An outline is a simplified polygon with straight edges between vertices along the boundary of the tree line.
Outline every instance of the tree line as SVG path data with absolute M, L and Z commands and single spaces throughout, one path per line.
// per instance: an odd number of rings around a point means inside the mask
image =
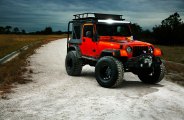
M 60 30 L 58 31 L 53 31 L 52 27 L 47 27 L 44 29 L 40 31 L 32 32 L 27 33 L 23 28 L 22 30 L 17 27 L 7 26 L 4 27 L 0 26 L 0 34 L 44 34 L 42 35 L 46 34 L 44 35 L 55 34 L 63 34 L 68 33 L 64 31 L 64 32 Z
M 131 24 L 131 28 L 134 38 L 135 39 L 136 39 L 148 42 L 155 44 L 173 45 L 177 45 L 177 44 L 181 45 L 182 43 L 184 46 L 184 24 L 178 13 L 177 12 L 171 15 L 167 18 L 163 20 L 162 20 L 160 25 L 155 25 L 152 29 L 152 31 L 148 30 L 143 30 L 141 26 L 136 23 Z M 34 32 L 28 33 L 23 29 L 22 30 L 17 27 L 7 26 L 3 27 L 0 27 L 0 34 L 47 34 L 45 35 L 52 34 L 61 34 L 66 33 L 68 32 L 58 31 L 54 31 L 53 32 L 52 27 L 47 27 L 44 29 L 43 30 Z
M 175 13 L 171 15 L 160 23 L 162 24 L 154 27 L 153 28 L 153 34 L 156 39 L 157 39 L 157 43 L 162 44 L 184 44 L 184 24 L 178 13 Z
M 26 34 L 26 32 L 23 28 L 21 31 L 18 27 L 14 27 L 14 28 L 11 26 L 6 26 L 4 27 L 0 26 L 0 34 Z
M 177 12 L 171 15 L 167 18 L 163 20 L 162 20 L 160 25 L 155 25 L 152 29 L 152 31 L 148 30 L 143 30 L 139 25 L 135 23 L 131 25 L 133 34 L 136 40 L 137 39 L 142 39 L 142 40 L 150 42 L 155 44 L 172 45 L 184 45 L 184 24 L 181 18 L 180 17 L 180 16 Z

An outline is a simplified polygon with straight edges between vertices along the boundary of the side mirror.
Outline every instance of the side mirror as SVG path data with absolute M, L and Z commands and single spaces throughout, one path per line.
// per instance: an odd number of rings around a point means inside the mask
M 92 38 L 92 32 L 91 31 L 87 31 L 86 33 L 86 37 L 91 38 Z

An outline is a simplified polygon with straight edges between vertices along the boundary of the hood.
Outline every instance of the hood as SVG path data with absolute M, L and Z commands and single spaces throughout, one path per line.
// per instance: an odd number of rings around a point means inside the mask
M 112 44 L 126 45 L 135 46 L 148 46 L 152 45 L 149 43 L 136 40 L 130 40 L 130 37 L 124 37 L 110 36 L 102 36 L 104 37 L 100 37 L 100 41 L 106 42 L 110 43 L 109 42 Z
M 152 44 L 149 43 L 136 40 L 126 41 L 128 40 L 123 40 L 123 42 L 118 42 L 118 43 L 126 45 L 135 46 L 150 46 Z

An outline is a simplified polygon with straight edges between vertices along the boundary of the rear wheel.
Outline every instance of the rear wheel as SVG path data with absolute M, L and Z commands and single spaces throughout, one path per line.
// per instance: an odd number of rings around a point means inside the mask
M 81 59 L 77 57 L 77 52 L 75 51 L 72 51 L 68 52 L 68 53 L 65 60 L 65 67 L 68 75 L 75 76 L 77 76 L 81 74 L 82 68 L 82 60 Z
M 106 56 L 106 57 L 101 58 L 97 63 L 95 67 L 95 76 L 98 83 L 103 87 L 108 87 L 106 88 L 112 87 L 116 87 L 120 85 L 121 82 L 122 84 L 124 73 L 124 71 L 123 66 L 121 62 L 115 58 L 110 56 Z
M 138 76 L 141 81 L 145 83 L 151 84 L 155 84 L 159 82 L 164 78 L 165 72 L 165 68 L 164 64 L 159 65 L 161 66 L 155 66 L 152 72 L 148 74 L 144 73 L 139 73 Z

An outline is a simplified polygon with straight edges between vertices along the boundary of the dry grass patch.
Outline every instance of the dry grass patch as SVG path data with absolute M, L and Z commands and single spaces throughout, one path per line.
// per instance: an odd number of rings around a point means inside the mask
M 46 42 L 51 40 L 55 40 L 57 39 L 64 38 L 62 37 L 67 35 L 16 35 L 12 34 L 8 35 L 6 34 L 4 35 L 0 35 L 0 58 L 4 57 L 6 55 L 23 47 L 23 46 L 38 42 Z
M 14 83 L 23 84 L 24 84 L 31 81 L 31 79 L 28 79 L 22 76 L 27 72 L 29 73 L 33 73 L 33 72 L 30 68 L 29 71 L 26 67 L 28 64 L 29 66 L 29 61 L 27 61 L 27 59 L 30 55 L 34 54 L 34 51 L 42 45 L 47 43 L 53 40 L 59 39 L 61 38 L 65 38 L 65 34 L 64 36 L 52 36 L 54 35 L 46 36 L 40 36 L 42 37 L 35 35 L 31 35 L 33 36 L 28 35 L 22 36 L 10 35 L 11 37 L 9 38 L 12 38 L 14 36 L 17 40 L 13 41 L 17 44 L 20 43 L 16 41 L 20 41 L 24 43 L 24 44 L 26 43 L 30 43 L 34 41 L 39 41 L 38 43 L 33 46 L 32 46 L 25 51 L 21 52 L 17 57 L 8 62 L 1 65 L 0 66 L 0 96 L 1 94 L 3 99 L 7 98 L 5 96 L 4 98 L 4 93 L 8 93 L 11 92 L 11 88 L 12 88 Z M 6 44 L 9 47 L 16 44 L 12 44 L 6 43 L 4 43 L 4 45 L 2 45 L 0 43 L 0 46 L 5 46 L 5 45 Z M 20 45 L 16 46 L 16 48 L 20 47 Z M 23 38 L 25 38 L 25 42 L 24 42 Z M 10 49 L 8 49 L 4 51 L 8 51 Z M 9 37 L 5 39 L 7 39 L 10 37 L 8 36 L 6 37 Z M 1 38 L 3 36 L 1 35 L 0 35 Z M 19 39 L 20 38 L 21 38 L 23 39 Z M 23 45 L 22 43 L 21 45 Z M 11 50 L 13 50 L 12 48 Z M 29 38 L 26 38 L 27 37 Z M 35 39 L 37 40 L 34 40 Z M 2 44 L 2 41 L 1 42 Z
M 177 63 L 173 62 L 168 62 L 168 61 L 164 64 L 166 64 L 167 73 L 166 76 L 167 80 L 169 80 L 180 85 L 184 86 L 184 64 Z
M 184 46 L 171 46 L 155 45 L 158 47 L 163 51 L 163 56 L 162 58 L 167 61 L 166 62 L 165 64 L 166 66 L 167 72 L 166 76 L 167 80 L 169 80 L 176 83 L 181 85 L 184 86 Z M 172 61 L 174 62 L 171 62 Z
M 184 65 L 184 46 L 167 46 L 157 45 L 157 47 L 159 47 L 163 52 L 163 59 L 165 59 L 167 61 L 171 61 L 179 63 L 183 63 Z

